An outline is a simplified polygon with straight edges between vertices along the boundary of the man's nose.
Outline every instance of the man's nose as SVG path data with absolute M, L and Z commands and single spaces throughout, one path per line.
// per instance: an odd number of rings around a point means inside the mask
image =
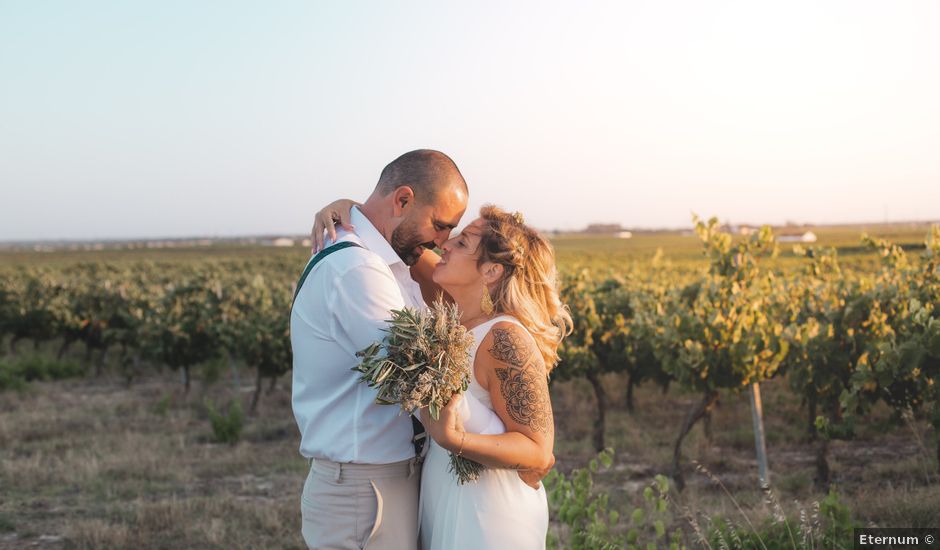
M 441 230 L 437 235 L 434 241 L 439 249 L 450 239 L 451 230 Z

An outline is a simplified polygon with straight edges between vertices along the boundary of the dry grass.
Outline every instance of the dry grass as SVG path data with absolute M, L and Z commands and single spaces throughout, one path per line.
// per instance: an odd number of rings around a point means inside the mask
M 103 379 L 34 384 L 25 394 L 0 393 L 0 549 L 34 545 L 51 548 L 301 548 L 299 498 L 307 466 L 297 451 L 299 439 L 292 415 L 286 378 L 274 394 L 263 396 L 258 416 L 249 418 L 241 441 L 233 446 L 212 443 L 203 397 L 221 402 L 233 397 L 232 388 L 221 382 L 204 396 L 198 383 L 189 399 L 183 399 L 173 377 L 168 374 L 139 381 L 129 388 L 117 380 Z M 940 524 L 940 484 L 925 482 L 925 463 L 936 473 L 936 460 L 922 453 L 906 425 L 887 427 L 887 411 L 879 411 L 857 441 L 833 442 L 831 463 L 838 489 L 861 523 L 892 527 Z M 611 401 L 607 433 L 608 443 L 619 451 L 613 469 L 598 476 L 599 485 L 610 492 L 613 506 L 630 507 L 642 504 L 641 491 L 657 473 L 669 473 L 673 441 L 684 413 L 697 397 L 674 389 L 665 395 L 651 385 L 636 389 L 636 415 L 625 413 L 621 377 L 605 377 Z M 683 450 L 688 487 L 675 501 L 707 516 L 737 518 L 733 503 L 690 465 L 694 458 L 718 476 L 756 523 L 773 516 L 758 488 L 748 401 L 743 396 L 724 396 L 712 417 L 713 441 L 706 440 L 700 425 L 688 437 Z M 781 380 L 763 387 L 772 479 L 782 508 L 793 515 L 825 496 L 813 489 L 813 444 L 804 436 L 805 416 Z M 561 471 L 584 465 L 593 454 L 590 445 L 594 401 L 584 381 L 571 381 L 552 387 L 558 433 L 556 453 Z M 920 422 L 927 449 L 933 448 L 936 436 Z M 247 386 L 238 394 L 246 403 L 249 397 Z M 673 524 L 688 528 L 678 516 Z
M 0 548 L 16 548 L 28 542 L 48 547 L 104 548 L 276 548 L 304 547 L 300 535 L 299 495 L 307 465 L 297 452 L 299 442 L 286 389 L 264 397 L 258 416 L 250 420 L 241 442 L 233 446 L 214 444 L 198 387 L 187 401 L 175 385 L 157 377 L 127 388 L 115 381 L 102 380 L 38 384 L 22 395 L 4 393 L 0 413 L 0 513 L 15 533 L 0 533 Z M 229 398 L 232 390 L 221 385 L 207 395 L 216 401 Z M 168 394 L 173 400 L 161 415 L 160 403 Z

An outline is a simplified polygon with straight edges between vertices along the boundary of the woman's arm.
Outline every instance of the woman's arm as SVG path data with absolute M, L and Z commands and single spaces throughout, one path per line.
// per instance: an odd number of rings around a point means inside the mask
M 474 367 L 478 380 L 490 393 L 494 409 L 505 425 L 508 432 L 497 435 L 484 435 L 465 432 L 456 414 L 457 398 L 453 399 L 441 412 L 440 419 L 426 424 L 429 433 L 443 448 L 490 467 L 545 471 L 553 465 L 554 426 L 544 362 L 530 335 L 515 323 L 497 323 L 481 344 Z
M 350 215 L 352 207 L 360 204 L 349 199 L 340 199 L 328 205 L 316 213 L 314 224 L 311 230 L 311 240 L 312 244 L 311 253 L 315 254 L 324 248 L 327 238 L 334 241 L 336 237 L 335 226 L 337 223 L 342 227 L 351 231 L 355 229 L 350 223 Z
M 328 205 L 316 213 L 314 224 L 311 230 L 311 254 L 316 254 L 324 248 L 327 240 L 332 241 L 336 239 L 335 225 L 338 224 L 345 229 L 351 231 L 355 229 L 350 223 L 350 215 L 352 207 L 361 204 L 349 199 L 340 199 Z M 432 250 L 425 250 L 415 265 L 411 266 L 410 271 L 411 276 L 419 285 L 425 302 L 430 304 L 440 295 L 444 296 L 445 301 L 452 302 L 451 298 L 440 286 L 433 282 L 432 277 L 433 270 L 440 260 L 440 256 Z

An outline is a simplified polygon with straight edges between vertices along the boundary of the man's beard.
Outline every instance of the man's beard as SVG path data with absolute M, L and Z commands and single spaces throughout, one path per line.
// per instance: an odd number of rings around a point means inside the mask
M 420 237 L 412 224 L 405 220 L 393 231 L 391 241 L 392 248 L 407 266 L 412 266 L 416 264 L 426 248 L 432 249 L 436 246 L 434 242 L 422 242 Z

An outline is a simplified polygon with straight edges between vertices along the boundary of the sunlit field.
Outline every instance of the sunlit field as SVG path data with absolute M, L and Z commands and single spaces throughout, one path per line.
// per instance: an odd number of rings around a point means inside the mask
M 862 243 L 862 228 L 812 228 L 820 239 L 802 248 L 836 249 L 835 255 L 794 253 L 793 243 L 778 243 L 776 252 L 747 237 L 735 236 L 723 253 L 718 235 L 638 234 L 629 239 L 571 235 L 554 238 L 564 293 L 577 324 L 550 385 L 556 425 L 556 473 L 549 477 L 552 546 L 591 548 L 600 541 L 621 546 L 633 542 L 690 547 L 751 546 L 823 548 L 838 540 L 847 548 L 852 526 L 911 527 L 940 525 L 940 465 L 938 459 L 940 341 L 937 274 L 931 270 L 927 227 L 877 227 L 870 235 L 890 242 Z M 298 455 L 299 437 L 290 407 L 289 347 L 285 331 L 291 286 L 310 252 L 301 248 L 214 246 L 190 249 L 27 252 L 0 253 L 0 337 L 0 548 L 301 548 L 299 497 L 308 464 Z M 748 388 L 760 383 L 770 488 L 760 488 Z M 694 415 L 677 453 L 676 438 Z

